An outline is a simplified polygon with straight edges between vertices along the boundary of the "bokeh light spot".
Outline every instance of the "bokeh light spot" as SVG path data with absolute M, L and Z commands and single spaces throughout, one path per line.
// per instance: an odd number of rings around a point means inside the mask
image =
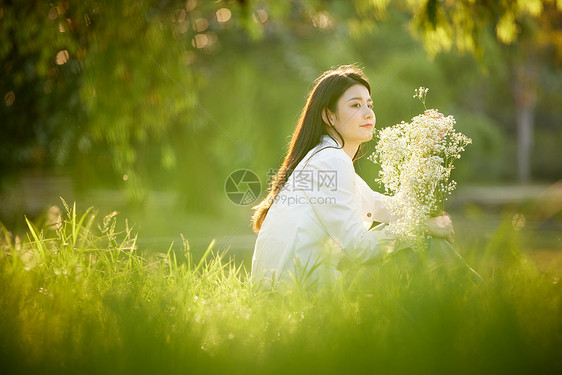
M 526 223 L 526 220 L 524 215 L 520 213 L 516 213 L 513 217 L 512 220 L 512 224 L 515 230 L 520 230 L 524 228 Z
M 218 39 L 218 37 L 216 33 L 211 31 L 204 34 L 207 36 L 207 42 L 209 46 L 211 46 L 215 45 Z
M 268 16 L 267 12 L 263 9 L 259 9 L 251 15 L 254 22 L 258 23 L 258 22 L 263 24 L 263 23 L 267 22 L 268 18 Z
M 51 7 L 49 11 L 48 18 L 51 20 L 55 20 L 59 15 L 57 10 L 56 7 Z
M 15 101 L 15 94 L 13 91 L 9 91 L 9 92 L 5 94 L 4 99 L 6 107 L 7 106 L 11 106 Z
M 334 23 L 331 16 L 328 12 L 324 11 L 320 11 L 322 12 L 317 13 L 312 19 L 313 26 L 318 28 L 324 31 L 328 31 L 334 28 Z
M 177 9 L 174 13 L 173 17 L 173 21 L 177 23 L 180 23 L 186 20 L 186 14 L 187 14 L 185 9 Z
M 206 30 L 209 26 L 209 22 L 207 19 L 203 18 L 197 18 L 195 22 L 195 27 L 197 32 L 202 32 Z
M 222 8 L 218 10 L 217 9 L 216 15 L 218 22 L 219 22 L 223 23 L 229 21 L 232 15 L 231 12 L 228 8 Z
M 57 65 L 61 65 L 65 64 L 68 60 L 69 58 L 69 54 L 67 50 L 62 50 L 58 52 L 56 56 L 56 63 Z
M 197 48 L 202 48 L 206 47 L 208 43 L 208 39 L 207 35 L 203 34 L 197 34 L 192 41 L 192 45 Z
M 197 5 L 197 1 L 195 0 L 187 0 L 186 3 L 186 10 L 189 12 L 193 10 L 196 6 Z

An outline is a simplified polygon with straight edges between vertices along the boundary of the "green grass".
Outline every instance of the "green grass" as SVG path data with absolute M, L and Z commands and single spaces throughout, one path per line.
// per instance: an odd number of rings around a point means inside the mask
M 463 250 L 464 258 L 486 279 L 486 285 L 472 280 L 462 268 L 452 266 L 448 258 L 423 259 L 415 254 L 399 256 L 384 264 L 365 268 L 369 274 L 353 269 L 338 285 L 320 290 L 304 290 L 298 287 L 278 292 L 260 291 L 249 281 L 245 269 L 214 251 L 214 242 L 206 249 L 191 249 L 188 240 L 171 245 L 166 254 L 137 254 L 136 236 L 130 228 L 116 233 L 116 213 L 99 218 L 93 208 L 79 214 L 74 206 L 68 207 L 59 228 L 38 228 L 30 221 L 26 238 L 14 238 L 4 227 L 0 242 L 0 362 L 4 373 L 304 373 L 413 373 L 417 374 L 454 373 L 561 373 L 562 369 L 562 296 L 558 279 L 535 268 L 518 248 L 519 240 L 509 221 L 500 226 L 485 247 Z M 194 260 L 193 253 L 205 254 Z

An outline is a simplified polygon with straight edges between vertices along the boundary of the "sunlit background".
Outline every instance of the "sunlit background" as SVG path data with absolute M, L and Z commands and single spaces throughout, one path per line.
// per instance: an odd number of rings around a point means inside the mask
M 424 109 L 412 96 L 416 87 L 429 87 L 427 106 L 455 116 L 458 130 L 474 139 L 454 171 L 459 187 L 448 203 L 460 243 L 484 241 L 504 217 L 511 218 L 514 227 L 524 232 L 525 247 L 543 267 L 561 269 L 562 189 L 562 2 L 545 0 L 481 2 L 469 1 L 306 1 L 166 1 L 21 1 L 0 3 L 0 96 L 0 222 L 18 234 L 25 230 L 24 215 L 46 226 L 62 200 L 77 202 L 79 211 L 93 206 L 104 215 L 114 211 L 136 227 L 140 251 L 164 251 L 183 234 L 195 249 L 204 250 L 211 240 L 247 265 L 256 239 L 250 224 L 252 199 L 236 205 L 224 189 L 230 173 L 247 168 L 259 177 L 263 199 L 272 169 L 278 168 L 313 80 L 325 70 L 339 64 L 358 63 L 370 79 L 378 128 L 408 120 Z M 365 157 L 355 163 L 357 172 L 377 191 L 377 167 Z M 367 146 L 365 156 L 374 151 L 374 142 Z M 241 184 L 237 188 L 246 192 L 249 186 Z

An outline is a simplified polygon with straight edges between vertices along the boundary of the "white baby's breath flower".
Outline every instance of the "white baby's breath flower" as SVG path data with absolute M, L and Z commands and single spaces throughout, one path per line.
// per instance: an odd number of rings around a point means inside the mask
M 465 146 L 472 142 L 470 138 L 454 130 L 455 120 L 453 116 L 446 117 L 435 109 L 426 109 L 424 113 L 414 117 L 410 123 L 403 122 L 379 131 L 376 151 L 368 158 L 381 166 L 378 180 L 385 188 L 386 193 L 394 195 L 387 202 L 388 210 L 400 219 L 387 225 L 388 231 L 414 244 L 418 240 L 427 236 L 426 224 L 429 217 L 439 215 L 443 210 L 444 199 L 456 188 L 456 182 L 450 179 L 454 161 L 458 159 Z M 420 99 L 424 105 L 428 89 L 421 87 L 415 90 L 414 98 Z

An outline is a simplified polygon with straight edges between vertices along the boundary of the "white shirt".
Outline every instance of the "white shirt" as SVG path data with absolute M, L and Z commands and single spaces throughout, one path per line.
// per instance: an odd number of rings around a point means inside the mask
M 271 281 L 304 282 L 308 285 L 329 282 L 340 276 L 336 266 L 342 257 L 351 259 L 356 264 L 379 258 L 386 252 L 392 251 L 395 239 L 381 230 L 369 230 L 374 220 L 381 222 L 389 222 L 395 220 L 385 207 L 384 200 L 389 198 L 373 191 L 361 177 L 355 172 L 352 160 L 335 140 L 327 135 L 323 135 L 319 144 L 309 152 L 297 166 L 271 206 L 263 222 L 256 241 L 252 262 L 252 280 L 263 280 L 266 286 L 270 286 Z

